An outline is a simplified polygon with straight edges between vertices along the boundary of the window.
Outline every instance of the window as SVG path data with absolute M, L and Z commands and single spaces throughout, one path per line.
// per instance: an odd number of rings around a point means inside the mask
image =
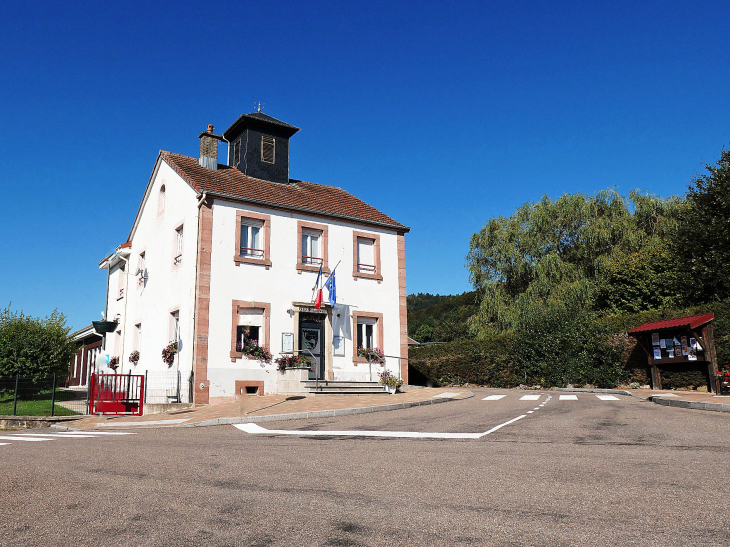
M 233 145 L 233 165 L 234 167 L 238 167 L 240 163 L 241 140 L 239 138 Z
M 357 272 L 374 273 L 376 270 L 374 252 L 374 240 L 357 237 Z
M 141 345 L 142 334 L 141 323 L 135 324 L 135 328 L 133 346 L 135 351 L 140 351 Z
M 137 277 L 138 286 L 141 287 L 145 286 L 146 282 L 147 275 L 146 270 L 146 252 L 141 252 L 138 257 L 138 262 L 137 269 L 136 273 Z
M 124 298 L 125 286 L 125 266 L 123 263 L 118 270 L 118 287 L 117 300 Z
M 241 223 L 240 230 L 240 243 L 239 256 L 244 257 L 263 258 L 264 254 L 264 250 L 262 247 L 262 240 L 261 236 L 262 229 L 262 225 L 258 224 L 254 225 Z
M 270 304 L 260 302 L 232 301 L 232 315 L 231 348 L 230 356 L 232 361 L 244 357 L 245 341 L 254 342 L 259 346 L 265 346 L 269 349 L 270 329 Z
M 173 264 L 177 265 L 181 264 L 183 255 L 183 226 L 179 226 L 175 231 L 175 255 L 173 260 Z
M 379 282 L 382 281 L 380 262 L 380 235 L 361 232 L 353 232 L 353 278 L 364 278 L 375 279 Z
M 170 341 L 180 341 L 180 319 L 179 310 L 175 310 L 170 313 L 170 317 L 169 334 Z
M 373 349 L 377 348 L 383 351 L 383 328 L 382 313 L 368 312 L 353 312 L 353 362 L 357 363 L 362 362 L 367 362 L 367 358 L 358 356 L 358 348 Z
M 327 225 L 314 223 L 303 221 L 298 221 L 297 225 L 298 239 L 297 263 L 296 267 L 298 272 L 307 271 L 318 272 L 321 265 L 323 273 L 329 273 L 328 262 L 328 229 Z
M 302 264 L 318 266 L 322 264 L 322 259 L 320 255 L 320 234 L 308 231 L 302 233 L 301 243 L 302 245 Z
M 164 181 L 160 189 L 158 196 L 157 210 L 158 214 L 162 214 L 165 209 L 165 205 L 166 193 Z
M 363 322 L 359 322 L 357 326 L 358 329 L 357 334 L 357 344 L 358 348 L 373 349 L 376 347 L 374 340 L 374 332 L 375 320 L 363 320 Z
M 236 227 L 234 257 L 235 265 L 246 264 L 254 264 L 263 265 L 267 269 L 271 266 L 270 255 L 270 216 L 252 212 L 239 210 L 236 214 Z
M 261 161 L 266 163 L 275 164 L 275 139 L 272 137 L 263 135 L 261 143 Z

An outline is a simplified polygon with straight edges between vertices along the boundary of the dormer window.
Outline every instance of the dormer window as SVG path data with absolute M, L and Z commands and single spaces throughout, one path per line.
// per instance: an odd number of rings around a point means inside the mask
M 266 163 L 273 164 L 275 163 L 275 139 L 276 138 L 264 135 L 261 142 L 261 161 Z

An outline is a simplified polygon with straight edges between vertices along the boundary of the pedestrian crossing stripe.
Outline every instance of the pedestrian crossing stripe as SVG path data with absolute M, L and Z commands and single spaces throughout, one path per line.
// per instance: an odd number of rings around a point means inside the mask
M 591 394 L 602 401 L 617 401 L 621 400 L 620 398 L 610 394 Z M 531 394 L 520 396 L 519 401 L 538 401 L 544 394 L 537 395 Z M 560 394 L 558 400 L 562 401 L 575 401 L 579 400 L 578 395 L 574 394 Z M 506 394 L 501 394 L 497 395 L 489 395 L 481 399 L 484 401 L 497 401 L 503 399 L 509 395 Z M 539 405 L 542 406 L 546 403 L 544 402 Z

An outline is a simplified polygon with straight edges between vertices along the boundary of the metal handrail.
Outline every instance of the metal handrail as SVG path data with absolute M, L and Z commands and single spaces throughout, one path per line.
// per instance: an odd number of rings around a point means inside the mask
M 264 255 L 264 250 L 262 249 L 244 247 L 240 247 L 240 256 L 246 256 L 263 257 Z M 245 252 L 246 251 L 254 251 L 250 253 Z
M 323 259 L 319 257 L 309 256 L 303 255 L 302 258 L 302 263 L 306 265 L 307 264 L 322 265 L 323 263 Z
M 368 272 L 372 273 L 376 272 L 377 268 L 376 265 L 365 264 L 363 263 L 358 263 L 357 266 L 358 272 Z

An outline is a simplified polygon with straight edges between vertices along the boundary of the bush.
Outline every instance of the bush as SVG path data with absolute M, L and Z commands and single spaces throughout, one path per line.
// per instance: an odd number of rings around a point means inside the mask
M 453 384 L 475 384 L 506 388 L 520 385 L 520 379 L 515 375 L 509 356 L 509 347 L 511 340 L 510 335 L 497 335 L 485 340 L 468 340 L 430 346 L 417 347 L 409 349 L 409 360 L 410 376 L 424 376 L 425 380 L 437 386 Z
M 12 376 L 16 375 L 37 377 L 53 374 L 67 375 L 70 361 L 77 350 L 77 344 L 67 338 L 70 328 L 66 326 L 66 320 L 64 315 L 55 310 L 47 317 L 42 319 L 24 315 L 22 312 L 12 312 L 8 306 L 0 314 L 0 376 Z
M 511 350 L 516 373 L 528 383 L 546 386 L 564 386 L 568 384 L 590 384 L 603 388 L 615 387 L 624 376 L 620 365 L 622 353 L 620 348 L 609 342 L 609 331 L 592 313 L 573 306 L 559 304 L 534 306 L 531 313 L 523 316 L 522 327 L 515 337 Z

